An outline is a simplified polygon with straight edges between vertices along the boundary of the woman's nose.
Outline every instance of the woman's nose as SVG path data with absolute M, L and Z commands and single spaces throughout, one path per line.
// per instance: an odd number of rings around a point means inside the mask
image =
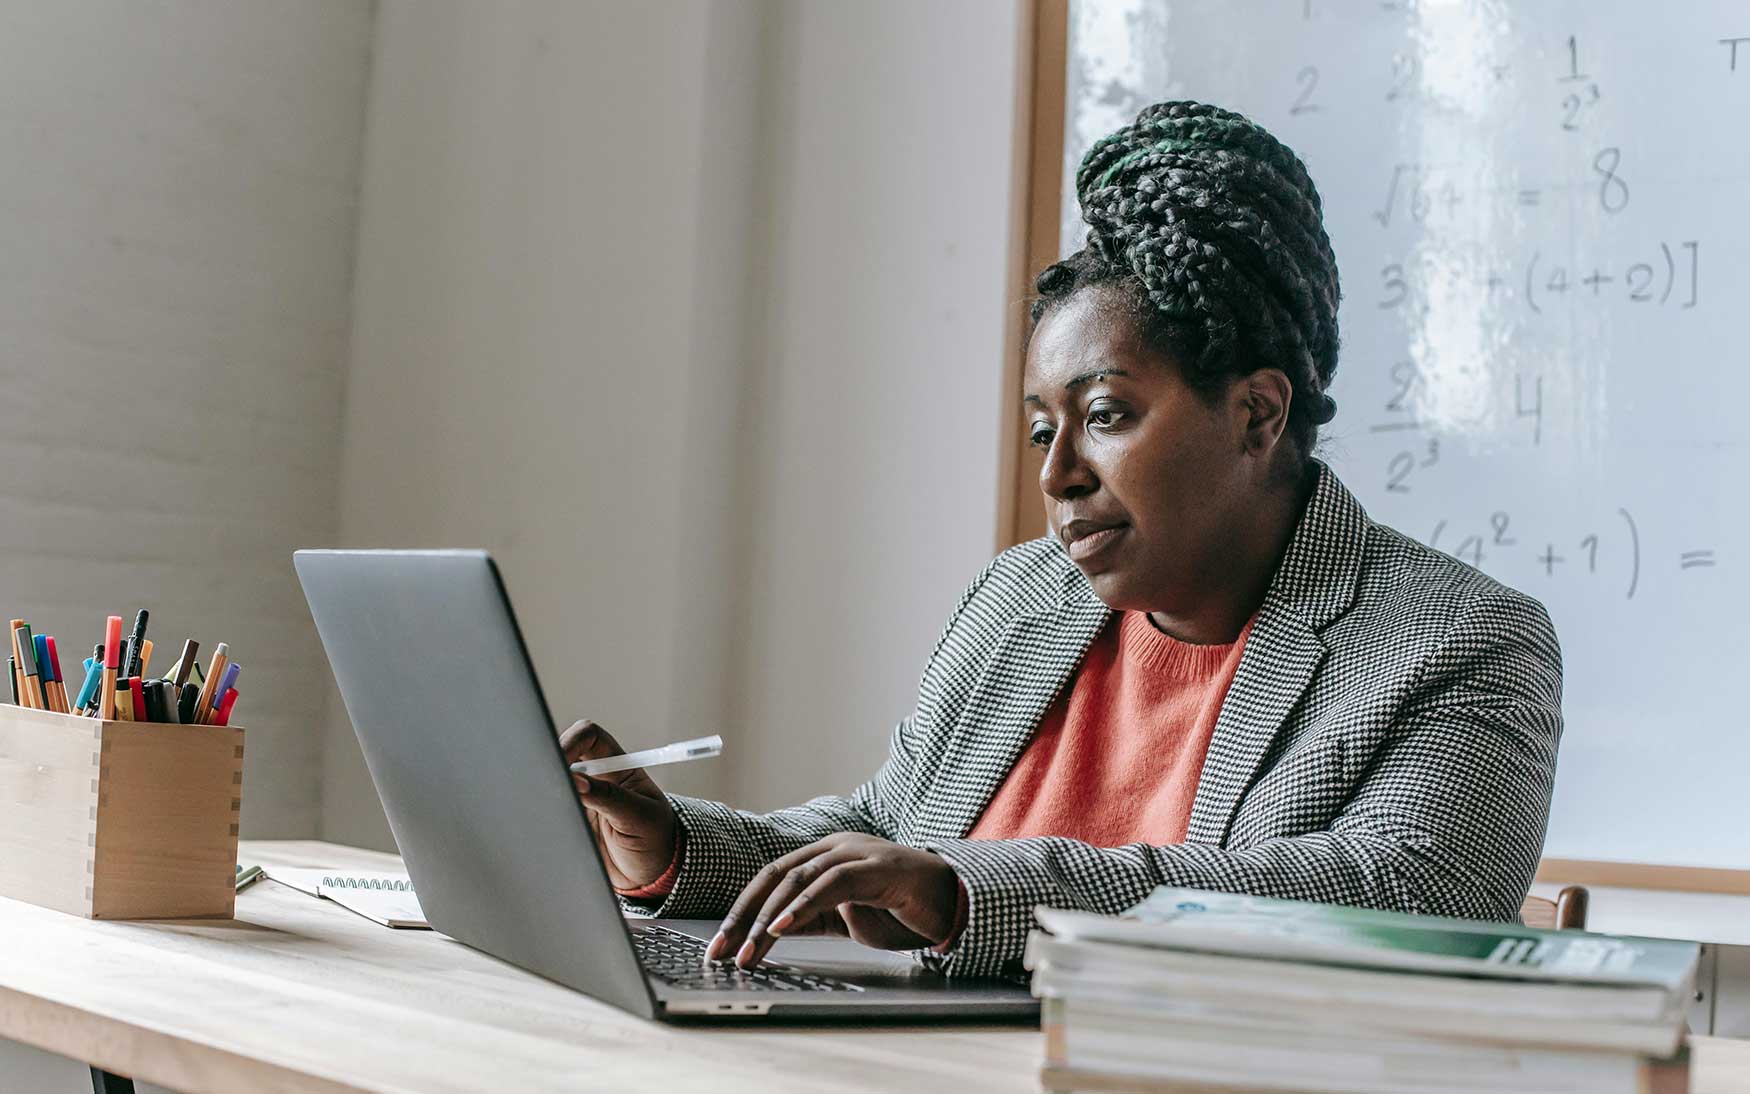
M 1090 492 L 1097 486 L 1098 480 L 1067 431 L 1059 431 L 1046 452 L 1040 475 L 1041 491 L 1048 497 L 1062 499 L 1080 496 Z

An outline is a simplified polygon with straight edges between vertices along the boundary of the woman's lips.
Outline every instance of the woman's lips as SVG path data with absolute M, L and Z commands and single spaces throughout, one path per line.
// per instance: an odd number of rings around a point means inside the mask
M 1092 559 L 1112 546 L 1128 529 L 1128 525 L 1121 524 L 1082 536 L 1072 541 L 1068 547 L 1068 553 L 1072 560 L 1079 563 Z

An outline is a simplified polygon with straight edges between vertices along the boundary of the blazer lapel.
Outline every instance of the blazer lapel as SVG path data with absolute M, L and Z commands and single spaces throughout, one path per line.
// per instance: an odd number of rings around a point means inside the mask
M 1185 842 L 1219 846 L 1225 841 L 1234 813 L 1270 748 L 1310 684 L 1327 651 L 1318 633 L 1353 603 L 1369 523 L 1362 507 L 1322 461 L 1314 461 L 1319 476 L 1264 600 L 1218 717 L 1196 793 Z
M 1220 711 L 1203 766 L 1185 842 L 1220 846 L 1242 794 L 1250 785 L 1265 754 L 1312 679 L 1326 653 L 1325 646 L 1301 618 L 1266 602 L 1241 654 L 1241 660 Z
M 929 812 L 918 820 L 918 839 L 950 839 L 963 837 L 971 829 L 1034 735 L 1048 707 L 1076 672 L 1086 652 L 1112 615 L 1075 571 L 1064 601 L 1058 607 L 1016 618 L 1003 633 L 951 733 Z

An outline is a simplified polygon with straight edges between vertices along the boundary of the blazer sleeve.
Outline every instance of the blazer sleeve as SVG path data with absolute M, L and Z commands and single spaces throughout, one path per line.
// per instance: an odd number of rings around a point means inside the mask
M 888 756 L 874 776 L 849 795 L 820 796 L 801 805 L 763 814 L 738 810 L 718 802 L 669 794 L 684 835 L 684 848 L 672 891 L 657 904 L 621 897 L 622 906 L 635 914 L 682 918 L 708 918 L 724 915 L 757 871 L 770 862 L 823 837 L 840 832 L 860 832 L 892 840 L 899 826 L 889 804 L 900 800 L 899 788 L 913 784 L 917 753 L 916 711 L 897 724 Z M 998 563 L 993 559 L 963 592 L 928 659 L 920 692 L 929 687 L 935 665 L 958 620 Z
M 945 955 L 919 954 L 920 959 L 952 975 L 989 975 L 1015 971 L 1037 904 L 1115 914 L 1135 904 L 1158 884 L 1497 921 L 1516 920 L 1539 859 L 1548 816 L 1561 723 L 1561 659 L 1554 629 L 1542 604 L 1508 590 L 1477 594 L 1427 663 L 1368 769 L 1329 829 L 1233 849 L 1201 845 L 1097 847 L 1067 838 L 926 842 L 955 868 L 970 900 L 966 929 Z

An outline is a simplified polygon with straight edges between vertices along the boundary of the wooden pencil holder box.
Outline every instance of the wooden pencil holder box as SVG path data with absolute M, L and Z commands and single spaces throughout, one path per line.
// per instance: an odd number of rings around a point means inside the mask
M 234 727 L 106 721 L 0 704 L 0 895 L 95 919 L 230 918 L 234 909 L 244 730 Z

